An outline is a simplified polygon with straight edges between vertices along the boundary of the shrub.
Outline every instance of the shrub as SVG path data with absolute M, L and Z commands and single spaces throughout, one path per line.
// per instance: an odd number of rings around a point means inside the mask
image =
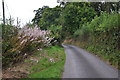
M 5 41 L 3 38 L 3 45 L 6 45 L 2 47 L 5 49 L 3 53 L 3 66 L 8 66 L 10 64 L 12 65 L 14 63 L 20 61 L 26 57 L 26 55 L 30 55 L 31 52 L 43 47 L 48 46 L 50 45 L 50 41 L 54 38 L 50 38 L 50 31 L 41 30 L 37 27 L 29 28 L 30 27 L 26 26 L 22 28 L 21 28 L 16 35 L 12 35 L 10 39 L 10 37 L 8 38 L 9 37 L 5 37 L 9 39 Z M 10 32 L 9 29 L 8 31 Z M 9 47 L 8 45 L 9 43 Z
M 115 12 L 114 12 L 110 14 L 108 13 L 101 13 L 101 15 L 100 16 L 96 16 L 91 22 L 83 25 L 81 29 L 77 30 L 76 33 L 80 38 L 79 41 L 83 40 L 85 41 L 87 38 L 87 42 L 85 42 L 87 44 L 85 44 L 80 45 L 92 52 L 96 54 L 97 55 L 98 55 L 107 60 L 113 65 L 114 65 L 118 66 L 118 62 L 120 61 L 118 57 L 120 56 L 120 34 L 119 36 L 120 32 L 120 23 L 118 22 L 120 19 L 120 14 Z M 89 33 L 89 37 L 88 35 Z M 84 36 L 86 37 L 83 37 Z
M 75 37 L 78 37 L 79 35 L 80 40 L 85 41 L 87 41 L 90 35 L 90 31 L 91 33 L 90 28 L 86 25 L 88 24 L 84 24 L 81 28 L 82 29 L 78 29 L 74 34 Z

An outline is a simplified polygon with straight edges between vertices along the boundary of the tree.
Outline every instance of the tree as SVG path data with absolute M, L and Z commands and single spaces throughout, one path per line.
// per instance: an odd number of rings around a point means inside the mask
M 54 8 L 47 8 L 44 12 L 39 22 L 39 24 L 42 30 L 43 29 L 47 29 L 48 28 L 52 25 L 59 25 L 59 20 L 61 11 L 61 7 L 57 6 Z
M 34 10 L 35 14 L 35 16 L 32 20 L 32 21 L 34 24 L 38 24 L 41 18 L 42 18 L 42 14 L 43 14 L 45 9 L 49 8 L 49 6 L 42 6 L 44 7 L 37 9 L 39 10 Z
M 67 3 L 63 11 L 62 16 L 63 17 L 61 17 L 63 21 L 62 20 L 63 30 L 64 32 L 66 29 L 66 33 L 65 34 L 69 35 L 73 35 L 76 30 L 81 28 L 82 24 L 86 23 L 92 20 L 93 18 L 96 14 L 95 10 L 91 7 L 90 8 L 90 3 L 85 3 L 79 2 L 81 3 Z
M 91 8 L 92 6 L 95 10 L 95 12 L 96 10 L 99 16 L 101 12 L 104 11 L 108 12 L 109 13 L 113 11 L 119 11 L 119 5 L 120 7 L 119 2 L 91 2 Z

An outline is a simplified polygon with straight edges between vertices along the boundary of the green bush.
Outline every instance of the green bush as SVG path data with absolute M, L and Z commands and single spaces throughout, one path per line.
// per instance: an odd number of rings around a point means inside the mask
M 80 28 L 82 29 L 79 29 L 74 33 L 74 37 L 79 37 L 80 40 L 84 41 L 88 40 L 88 39 L 90 35 L 90 31 L 91 33 L 89 26 L 88 28 L 87 24 L 85 24 Z
M 84 48 L 85 48 L 90 51 L 96 54 L 97 55 L 98 55 L 107 60 L 113 65 L 114 65 L 118 66 L 118 62 L 120 61 L 118 58 L 120 55 L 120 34 L 119 36 L 120 32 L 120 23 L 117 21 L 120 21 L 120 14 L 115 12 L 111 13 L 112 14 L 106 13 L 104 12 L 103 14 L 102 12 L 100 16 L 96 16 L 92 21 L 88 23 L 83 25 L 81 29 L 77 30 L 75 34 L 73 35 L 76 35 L 80 37 L 79 41 L 83 41 L 87 43 L 86 44 L 82 44 L 85 46 L 80 45 Z
M 2 41 L 3 39 L 2 44 L 2 52 L 5 53 L 8 49 L 12 48 L 12 46 L 9 41 L 14 35 L 15 37 L 18 32 L 18 29 L 17 28 L 10 25 L 5 25 L 4 27 L 1 23 L 0 27 L 2 27 Z

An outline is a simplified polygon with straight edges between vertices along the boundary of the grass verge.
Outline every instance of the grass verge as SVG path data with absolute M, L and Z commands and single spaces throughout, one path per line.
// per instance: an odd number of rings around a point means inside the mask
M 44 48 L 44 49 L 35 53 L 35 55 L 40 56 L 40 60 L 38 60 L 37 64 L 32 67 L 30 71 L 31 73 L 30 75 L 29 73 L 29 78 L 61 78 L 64 67 L 65 60 L 65 56 L 64 49 L 60 47 L 56 46 L 53 46 L 49 48 Z

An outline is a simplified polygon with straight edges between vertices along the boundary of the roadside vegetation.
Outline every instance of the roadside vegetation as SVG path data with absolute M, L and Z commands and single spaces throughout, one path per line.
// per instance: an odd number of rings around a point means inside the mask
M 120 40 L 120 24 L 118 22 L 120 19 L 120 14 L 114 13 L 109 14 L 107 13 L 102 13 L 99 17 L 97 16 L 89 23 L 88 23 L 84 25 L 83 25 L 82 29 L 78 30 L 77 31 L 75 34 L 77 36 L 76 41 L 79 46 L 85 49 L 86 49 L 91 52 L 98 56 L 99 56 L 103 59 L 109 62 L 109 64 L 110 64 L 118 68 L 119 68 L 118 66 L 119 60 L 120 62 L 119 56 L 120 58 L 120 50 L 119 52 L 120 46 L 119 44 Z
M 9 25 L 4 25 L 6 26 L 1 26 L 3 27 L 2 30 L 3 30 L 2 33 L 3 34 L 2 37 L 2 51 L 3 55 L 2 53 L 3 59 L 2 57 L 3 62 L 2 64 L 3 68 L 5 68 L 9 66 L 11 66 L 15 63 L 23 60 L 28 56 L 30 55 L 35 51 L 40 48 L 42 48 L 46 46 L 46 47 L 50 45 L 50 41 L 52 40 L 52 37 L 50 37 L 50 31 L 41 30 L 37 27 L 31 28 L 27 26 L 23 27 L 24 28 L 19 28 Z
M 52 33 L 57 35 L 55 36 L 54 36 L 58 41 L 60 43 L 65 42 L 63 43 L 70 44 L 76 44 L 81 47 L 91 52 L 100 57 L 106 61 L 110 64 L 118 68 L 119 65 L 118 64 L 120 61 L 119 57 L 120 55 L 120 26 L 119 19 L 120 21 L 119 6 L 119 2 L 112 2 L 114 3 L 108 2 L 103 2 L 98 3 L 94 2 L 88 3 L 82 2 L 78 3 L 74 2 L 69 2 L 63 3 L 65 2 L 60 2 L 61 5 L 54 8 L 50 8 L 47 6 L 42 7 L 37 10 L 35 10 L 36 13 L 34 18 L 33 20 L 34 24 L 40 25 L 42 29 L 51 30 Z M 40 13 L 42 14 L 37 14 Z
M 10 67 L 7 69 L 3 70 L 3 78 L 23 78 L 20 80 L 27 80 L 31 79 L 31 80 L 35 78 L 35 79 L 38 78 L 60 78 L 62 77 L 62 73 L 64 69 L 65 57 L 64 49 L 62 47 L 56 46 L 53 46 L 49 47 L 48 49 L 48 47 L 41 49 L 39 49 L 25 59 L 21 62 L 19 62 L 15 64 L 11 67 Z
M 25 25 L 25 26 L 21 28 L 17 26 L 13 26 L 12 21 L 7 20 L 9 21 L 6 25 L 0 24 L 0 29 L 2 29 L 2 40 L 0 40 L 0 45 L 2 42 L 2 65 L 4 69 L 11 67 L 13 67 L 15 64 L 25 60 L 27 58 L 32 55 L 39 55 L 40 60 L 37 60 L 37 64 L 34 64 L 34 65 L 31 70 L 31 74 L 27 75 L 31 78 L 60 78 L 62 74 L 63 70 L 63 67 L 65 59 L 65 55 L 63 49 L 61 46 L 62 43 L 69 44 L 74 44 L 79 46 L 93 53 L 98 56 L 99 56 L 106 61 L 107 61 L 112 65 L 118 68 L 119 68 L 120 64 L 119 65 L 120 59 L 119 60 L 120 54 L 120 24 L 118 21 L 120 20 L 119 3 L 117 2 L 98 2 L 100 3 L 92 2 L 60 2 L 60 5 L 57 6 L 53 8 L 51 8 L 48 6 L 43 6 L 43 7 L 36 10 L 34 10 L 35 14 L 35 16 L 32 21 L 33 23 L 31 24 L 29 23 Z M 29 63 L 32 62 L 28 60 L 27 62 Z
M 65 57 L 64 49 L 60 47 L 54 46 L 50 47 L 52 48 L 46 48 L 41 51 L 37 52 L 36 56 L 37 54 L 39 56 L 40 54 L 40 59 L 37 64 L 33 66 L 31 70 L 31 74 L 29 74 L 29 77 L 32 78 L 61 78 L 62 77 L 62 73 L 64 69 Z

